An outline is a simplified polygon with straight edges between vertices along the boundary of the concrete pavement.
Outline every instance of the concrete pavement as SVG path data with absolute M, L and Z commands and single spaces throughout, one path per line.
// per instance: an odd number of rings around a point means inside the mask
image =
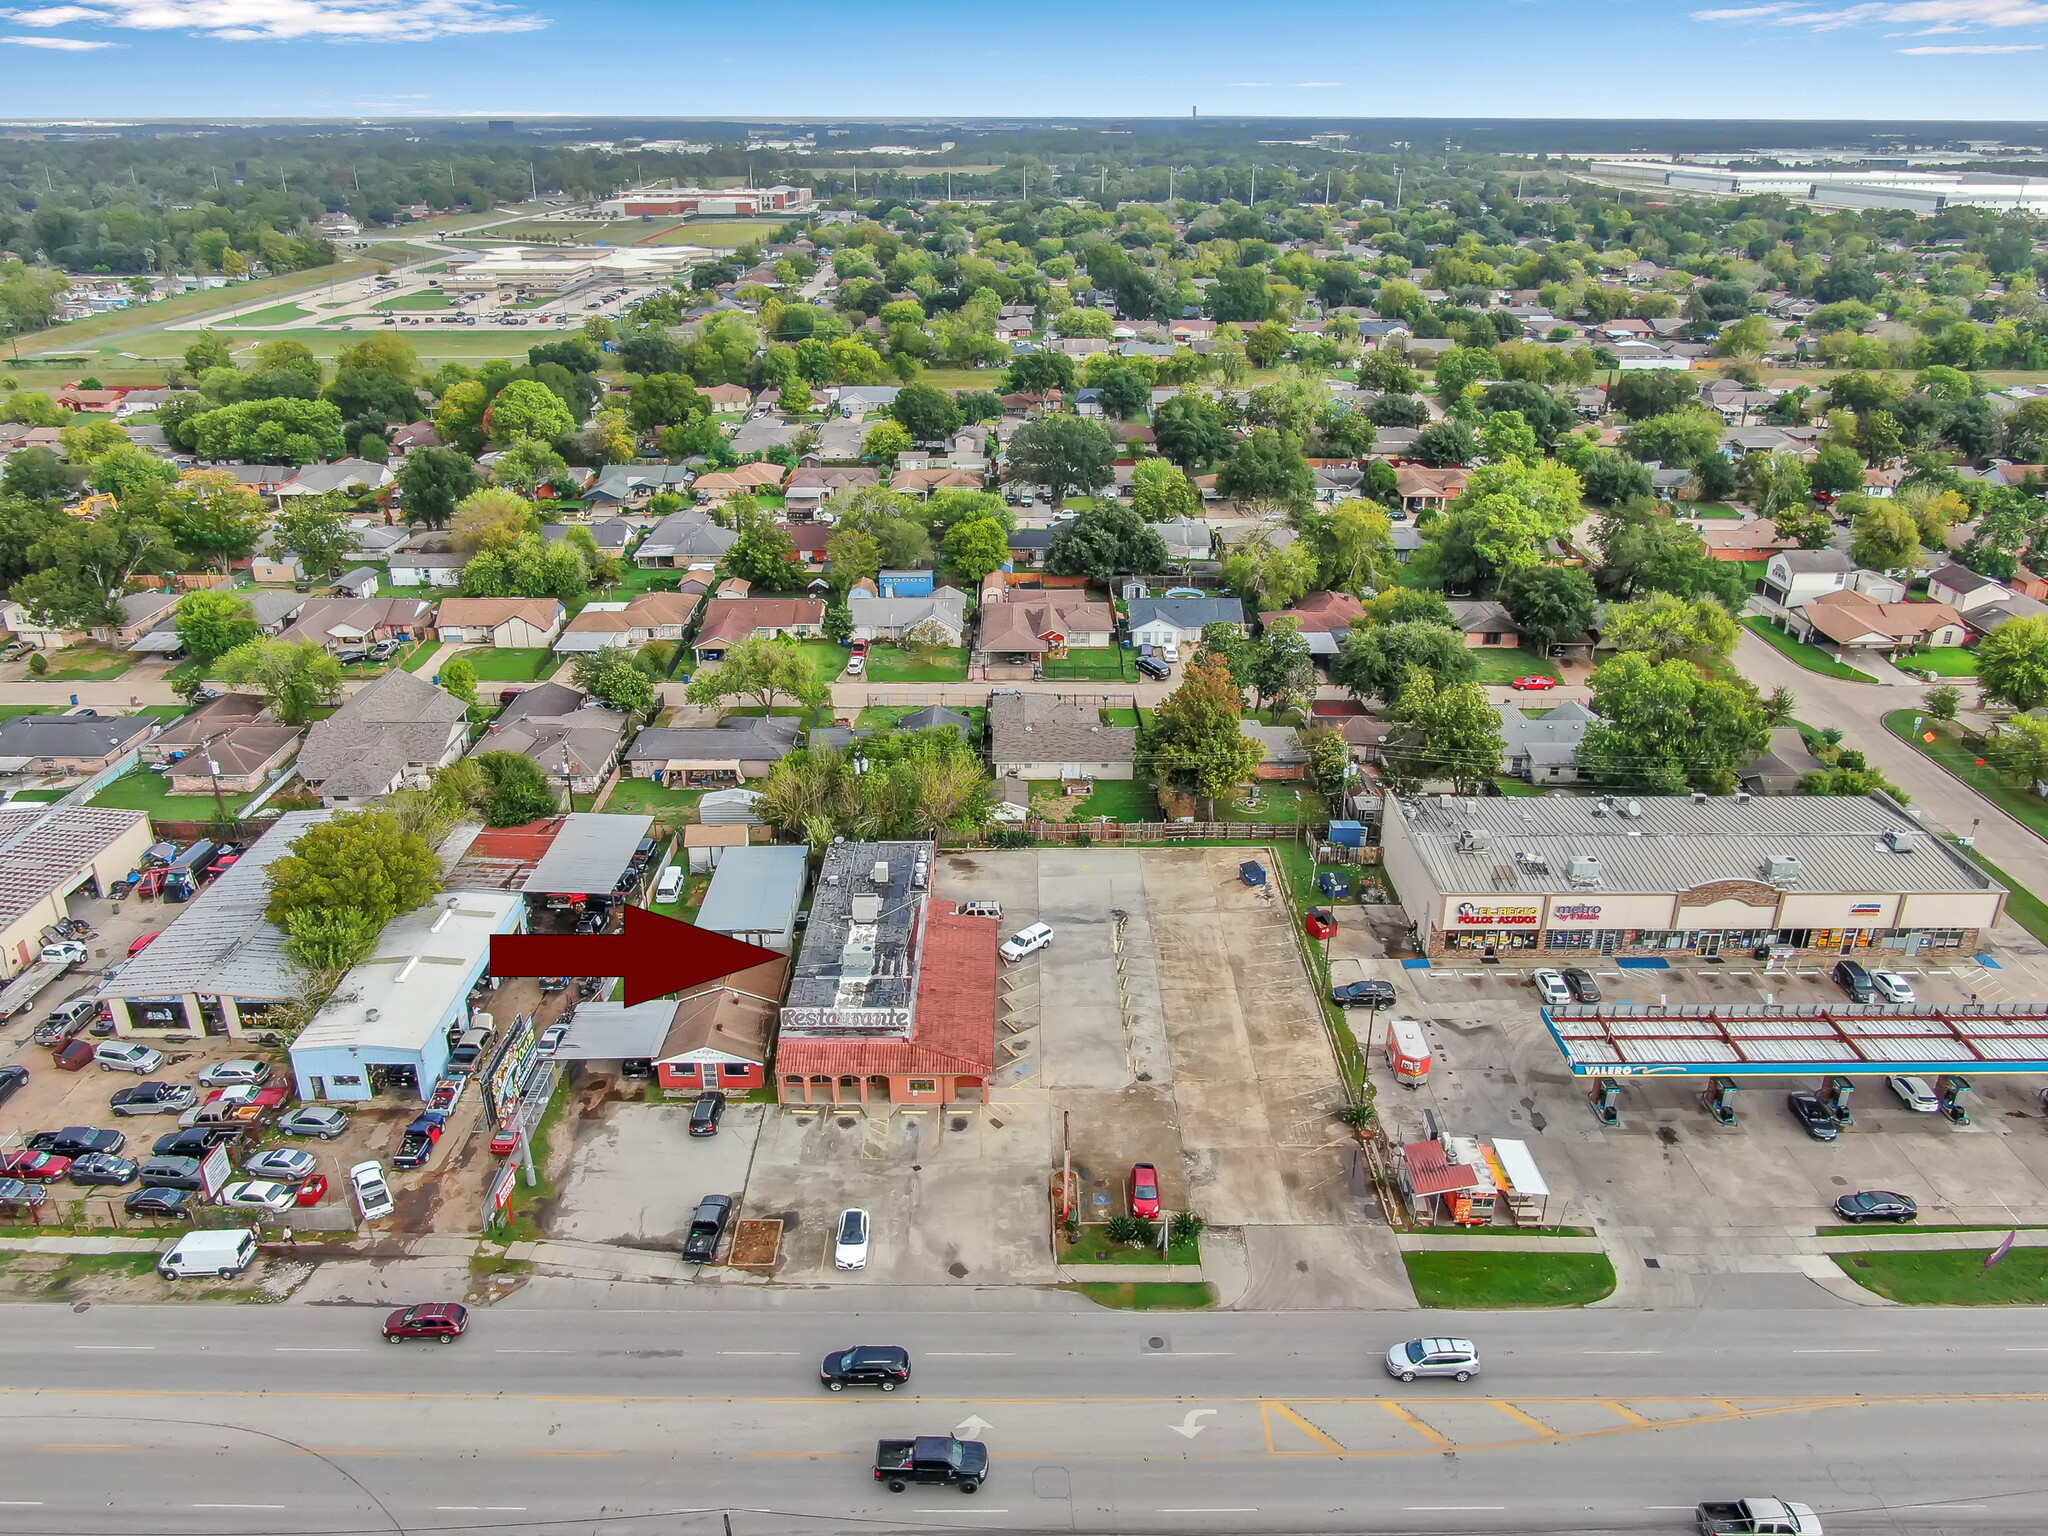
M 878 1295 L 856 1312 L 662 1312 L 503 1307 L 474 1314 L 470 1335 L 450 1347 L 382 1345 L 376 1310 L 353 1307 L 0 1309 L 0 1410 L 17 1421 L 0 1441 L 0 1533 L 308 1533 L 500 1530 L 561 1524 L 598 1530 L 766 1533 L 922 1526 L 1117 1532 L 1552 1532 L 1686 1530 L 1697 1499 L 1771 1493 L 1815 1504 L 1831 1531 L 2036 1531 L 2048 1522 L 2048 1495 L 2023 1447 L 2048 1426 L 2037 1360 L 2048 1344 L 2041 1312 L 1765 1311 L 1737 1315 L 1431 1314 L 1430 1328 L 1476 1338 L 1486 1368 L 1477 1382 L 1393 1382 L 1378 1363 L 1389 1345 L 1419 1331 L 1414 1314 L 950 1313 Z M 890 1496 L 867 1470 L 876 1437 L 962 1428 L 991 1446 L 989 1485 L 971 1498 L 936 1487 Z M 901 1342 L 913 1353 L 914 1380 L 895 1396 L 823 1393 L 812 1372 L 825 1352 L 856 1342 Z

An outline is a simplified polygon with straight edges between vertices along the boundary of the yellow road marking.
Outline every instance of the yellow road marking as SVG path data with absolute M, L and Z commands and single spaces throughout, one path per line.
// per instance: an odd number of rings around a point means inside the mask
M 1447 1449 L 1452 1448 L 1454 1442 L 1426 1423 L 1401 1404 L 1390 1399 L 1379 1399 L 1381 1405 L 1396 1418 L 1425 1436 L 1440 1448 Z
M 1272 1420 L 1275 1415 L 1331 1452 L 1344 1453 L 1347 1448 L 1284 1403 L 1263 1399 L 1260 1403 L 1269 1453 L 1277 1455 L 1298 1454 L 1315 1455 L 1319 1452 L 1282 1452 L 1274 1445 Z
M 1636 1426 L 1650 1426 L 1653 1421 L 1617 1400 L 1599 1399 L 1601 1405 Z
M 1498 1411 L 1536 1431 L 1540 1435 L 1548 1437 L 1558 1433 L 1554 1428 L 1524 1411 L 1512 1403 L 1502 1399 L 1486 1399 L 1488 1403 Z

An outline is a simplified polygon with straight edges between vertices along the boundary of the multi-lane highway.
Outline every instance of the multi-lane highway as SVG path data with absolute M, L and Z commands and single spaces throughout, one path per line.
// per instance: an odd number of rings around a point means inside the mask
M 1170 1532 L 1507 1532 L 1684 1530 L 1698 1498 L 1774 1492 L 1815 1504 L 1831 1531 L 2037 1531 L 2047 1526 L 2048 1318 L 2030 1313 L 1821 1312 L 1423 1316 L 1437 1331 L 1470 1333 L 1484 1349 L 1485 1374 L 1473 1383 L 1389 1381 L 1377 1363 L 1388 1344 L 1418 1327 L 1417 1315 L 916 1314 L 732 1311 L 483 1311 L 456 1345 L 386 1347 L 370 1309 L 18 1307 L 0 1314 L 0 1533 L 292 1533 L 465 1531 L 781 1533 L 908 1528 Z M 991 1444 L 996 1471 L 980 1493 L 881 1490 L 867 1468 L 876 1437 L 965 1427 Z M 904 1393 L 827 1395 L 814 1374 L 827 1348 L 857 1342 L 899 1342 L 914 1351 L 915 1377 Z

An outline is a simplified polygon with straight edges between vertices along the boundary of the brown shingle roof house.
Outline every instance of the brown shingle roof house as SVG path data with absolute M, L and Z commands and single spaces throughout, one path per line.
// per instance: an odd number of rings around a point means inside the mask
M 822 634 L 825 605 L 821 599 L 751 598 L 737 599 L 712 598 L 705 603 L 704 618 L 692 647 L 700 659 L 717 659 L 733 646 L 756 636 L 811 638 Z
M 1102 725 L 1096 706 L 1070 703 L 1041 694 L 1002 690 L 991 694 L 988 715 L 991 738 L 991 757 L 996 775 L 1035 780 L 1082 778 L 1125 780 L 1133 778 L 1137 728 Z

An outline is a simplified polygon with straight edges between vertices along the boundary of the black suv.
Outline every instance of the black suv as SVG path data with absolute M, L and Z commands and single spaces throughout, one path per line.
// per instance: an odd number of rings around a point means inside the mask
M 74 1159 L 90 1153 L 118 1154 L 125 1145 L 125 1136 L 116 1131 L 77 1126 L 71 1126 L 58 1131 L 37 1132 L 27 1138 L 26 1145 L 33 1150 L 53 1153 Z
M 158 1186 L 142 1189 L 130 1194 L 124 1202 L 125 1211 L 131 1215 L 194 1218 L 198 1201 L 196 1190 L 186 1188 Z
M 732 1215 L 734 1201 L 728 1196 L 714 1195 L 703 1198 L 696 1210 L 682 1248 L 682 1257 L 688 1262 L 707 1263 L 714 1260 L 721 1240 Z
M 1387 981 L 1374 979 L 1360 981 L 1332 988 L 1331 1001 L 1342 1007 L 1369 1007 L 1378 1008 L 1393 1007 L 1396 997 L 1395 988 Z
M 159 1137 L 152 1147 L 154 1157 L 202 1158 L 216 1146 L 231 1143 L 240 1135 L 239 1129 L 228 1127 L 191 1127 Z
M 726 1103 L 724 1094 L 714 1091 L 703 1093 L 693 1106 L 689 1124 L 689 1134 L 694 1137 L 708 1137 L 716 1134 Z
M 832 1391 L 841 1391 L 847 1386 L 876 1386 L 889 1393 L 910 1379 L 911 1370 L 907 1350 L 892 1346 L 859 1346 L 827 1355 L 820 1366 L 820 1381 Z

